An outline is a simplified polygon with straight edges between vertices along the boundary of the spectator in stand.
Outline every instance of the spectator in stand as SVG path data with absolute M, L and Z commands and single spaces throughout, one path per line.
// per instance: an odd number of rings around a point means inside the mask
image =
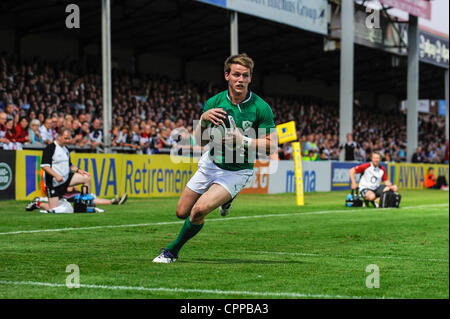
M 22 144 L 26 143 L 30 141 L 30 137 L 28 131 L 28 122 L 27 118 L 24 116 L 19 119 L 19 121 L 15 127 L 15 136 L 16 142 Z
M 449 164 L 449 141 L 448 139 L 446 140 L 445 149 L 444 160 L 444 164 Z
M 119 145 L 119 143 L 117 141 L 119 137 L 120 133 L 120 127 L 116 125 L 115 125 L 112 130 L 111 136 L 112 134 L 112 138 L 111 142 L 113 147 L 118 147 Z
M 419 146 L 414 154 L 413 153 L 412 159 L 412 163 L 425 163 L 426 161 L 426 156 L 422 149 L 423 148 Z
M 22 148 L 22 144 L 16 140 L 17 135 L 14 127 L 14 123 L 13 119 L 8 118 L 6 122 L 6 131 L 5 138 L 6 140 L 4 144 L 3 142 L 3 149 L 6 150 L 21 150 Z
M 22 61 L 18 64 L 10 61 L 18 61 L 16 54 L 9 58 L 5 55 L 0 62 L 0 109 L 5 109 L 7 117 L 15 120 L 14 127 L 22 116 L 26 116 L 29 122 L 37 118 L 44 127 L 47 116 L 51 119 L 52 138 L 46 139 L 51 143 L 63 127 L 67 129 L 72 121 L 72 143 L 79 145 L 87 145 L 81 138 L 89 129 L 81 132 L 81 123 L 97 118 L 102 112 L 102 77 L 95 69 L 66 61 L 59 63 L 44 63 L 37 58 L 32 61 Z M 160 130 L 152 135 L 152 143 L 163 145 L 163 141 L 158 142 L 165 128 L 175 131 L 190 124 L 199 117 L 207 98 L 219 92 L 218 88 L 208 83 L 185 82 L 153 77 L 146 75 L 126 74 L 113 69 L 113 118 L 112 127 L 138 124 L 138 135 L 140 140 L 147 124 Z M 274 112 L 276 124 L 292 121 L 296 121 L 298 134 L 302 143 L 302 150 L 314 151 L 308 154 L 313 158 L 337 159 L 340 148 L 338 134 L 339 109 L 336 105 L 310 97 L 275 97 L 266 97 Z M 394 161 L 405 161 L 406 125 L 406 118 L 405 114 L 391 110 L 387 112 L 377 109 L 375 115 L 372 109 L 356 103 L 354 110 L 353 142 L 361 144 L 359 155 L 355 153 L 355 160 L 365 161 L 373 151 L 390 152 Z M 423 161 L 438 161 L 439 149 L 444 161 L 448 161 L 448 150 L 441 138 L 445 133 L 445 123 L 440 116 L 419 114 L 419 143 L 432 157 Z M 305 149 L 305 142 L 314 143 L 319 150 Z M 280 151 L 280 158 L 284 157 L 284 151 Z M 0 144 L 2 132 L 0 127 Z M 314 137 L 309 141 L 311 133 Z
M 40 124 L 39 120 L 35 119 L 34 119 L 30 122 L 30 126 L 28 130 L 28 133 L 30 137 L 30 144 L 43 144 L 43 141 L 40 135 L 39 129 L 40 125 Z
M 103 146 L 103 131 L 100 127 L 100 120 L 96 119 L 95 119 L 92 124 L 92 130 L 89 135 L 89 144 L 93 150 L 100 146 Z M 87 120 L 86 123 L 88 123 Z
M 89 122 L 85 121 L 86 122 L 83 122 L 81 126 L 80 131 L 77 137 L 76 136 L 77 141 L 76 145 L 82 147 L 88 147 L 90 144 L 90 135 Z
M 55 136 L 54 132 L 52 128 L 52 119 L 50 118 L 46 118 L 44 121 L 43 125 L 39 128 L 40 135 L 42 139 L 44 144 L 49 144 L 53 143 L 55 139 L 54 136 Z
M 307 141 L 305 145 L 305 151 L 306 159 L 312 160 L 313 161 L 318 160 L 319 156 L 319 149 L 316 143 L 315 142 L 315 136 L 314 134 L 310 134 L 307 139 Z
M 392 159 L 390 152 L 385 152 L 383 160 L 383 162 L 388 163 L 394 163 L 394 161 Z
M 159 150 L 159 152 L 166 148 L 170 148 L 175 144 L 171 137 L 171 132 L 170 128 L 167 127 L 163 129 L 157 145 L 157 147 Z
M 340 150 L 341 151 L 345 150 L 345 161 L 355 161 L 357 155 L 359 155 L 359 148 L 360 148 L 359 144 L 354 141 L 353 139 L 353 135 L 349 132 L 346 137 L 347 140 L 345 144 L 341 145 Z
M 118 139 L 119 145 L 122 147 L 128 147 L 133 149 L 137 149 L 141 146 L 132 143 L 132 131 L 128 125 L 126 125 L 122 127 L 121 134 Z
M 10 103 L 6 106 L 5 111 L 6 114 L 8 119 L 14 119 L 18 111 L 18 107 Z
M 139 124 L 134 124 L 133 126 L 132 124 L 131 140 L 131 144 L 135 145 L 136 150 L 137 149 L 141 149 L 140 140 L 141 140 L 141 136 Z
M 3 148 L 3 145 L 8 142 L 8 141 L 5 136 L 6 134 L 6 125 L 7 117 L 6 113 L 2 111 L 1 113 L 0 111 L 0 148 Z
M 147 124 L 146 123 L 144 131 L 141 136 L 140 141 L 140 147 L 142 150 L 144 154 L 149 154 L 149 155 L 153 153 L 153 149 L 155 149 L 154 139 L 153 138 L 152 129 L 151 125 Z

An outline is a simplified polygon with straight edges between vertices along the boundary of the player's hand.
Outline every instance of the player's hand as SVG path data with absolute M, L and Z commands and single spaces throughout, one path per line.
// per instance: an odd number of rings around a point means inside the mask
M 242 145 L 243 141 L 243 137 L 244 137 L 240 130 L 239 130 L 234 122 L 233 120 L 233 123 L 234 125 L 232 129 L 228 131 L 224 138 L 223 137 L 222 142 L 226 145 L 230 144 L 239 146 Z
M 356 190 L 358 188 L 358 184 L 356 182 L 352 182 L 351 186 L 353 190 Z
M 55 180 L 59 183 L 63 182 L 63 180 L 64 180 L 62 176 L 58 175 L 56 175 L 55 177 L 54 175 Z
M 224 122 L 221 120 L 225 118 L 227 113 L 221 108 L 214 108 L 216 109 L 211 109 L 202 114 L 201 119 L 203 121 L 208 121 L 214 124 L 214 125 L 218 125 Z
M 87 172 L 83 170 L 79 169 L 78 172 L 78 173 L 82 175 L 89 176 L 90 178 L 90 174 Z

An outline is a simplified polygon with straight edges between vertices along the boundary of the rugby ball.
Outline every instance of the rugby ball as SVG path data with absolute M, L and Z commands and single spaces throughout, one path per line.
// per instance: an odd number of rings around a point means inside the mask
M 235 126 L 235 122 L 233 118 L 230 114 L 227 113 L 225 117 L 225 118 L 222 119 L 223 123 L 218 124 L 220 125 L 215 125 L 211 124 L 210 137 L 213 142 L 218 144 L 222 143 L 222 139 L 226 136 L 226 134 L 233 130 Z

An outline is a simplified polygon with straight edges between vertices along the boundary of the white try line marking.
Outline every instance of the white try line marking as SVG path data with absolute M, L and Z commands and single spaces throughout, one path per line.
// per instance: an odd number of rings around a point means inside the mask
M 111 225 L 92 226 L 82 227 L 76 227 L 52 229 L 28 230 L 21 231 L 3 232 L 0 235 L 28 234 L 33 233 L 40 233 L 53 232 L 68 231 L 87 230 L 121 228 L 141 227 L 180 224 L 185 223 L 183 221 L 176 221 L 172 222 L 163 222 L 149 223 L 133 224 Z M 361 209 L 352 209 L 319 211 L 296 213 L 271 214 L 248 216 L 216 218 L 207 219 L 207 222 L 227 221 L 236 220 L 253 219 L 277 217 L 277 218 L 282 217 L 303 216 L 325 214 L 334 214 L 354 212 L 373 212 L 374 208 L 366 209 L 359 208 Z M 390 210 L 395 211 L 416 208 L 432 208 L 449 207 L 448 203 L 444 204 L 425 205 L 415 206 L 410 206 L 408 207 L 383 209 L 382 211 Z
M 449 260 L 444 259 L 432 258 L 419 258 L 404 256 L 385 256 L 353 255 L 347 255 L 325 254 L 306 253 L 296 252 L 280 252 L 258 251 L 235 251 L 241 253 L 248 253 L 256 255 L 260 254 L 279 255 L 297 256 L 310 257 L 324 257 L 339 258 L 356 259 L 360 258 L 379 259 L 407 260 L 425 262 L 449 263 Z
M 353 296 L 337 295 L 315 294 L 288 292 L 267 292 L 245 291 L 216 290 L 202 289 L 170 288 L 162 288 L 160 287 L 156 288 L 133 286 L 111 286 L 87 284 L 80 284 L 80 288 L 111 290 L 117 290 L 140 291 L 149 292 L 186 293 L 195 293 L 213 295 L 251 296 L 258 297 L 298 298 L 312 298 L 335 299 L 361 299 L 365 298 L 370 299 L 386 299 L 386 297 L 371 297 Z M 68 289 L 65 284 L 43 282 L 25 281 L 6 281 L 0 280 L 0 285 L 7 285 L 16 286 L 20 285 L 31 286 L 49 287 L 54 288 L 64 288 Z

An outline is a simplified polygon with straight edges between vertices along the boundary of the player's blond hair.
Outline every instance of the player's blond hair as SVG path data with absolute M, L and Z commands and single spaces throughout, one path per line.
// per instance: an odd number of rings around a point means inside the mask
M 245 53 L 234 55 L 233 55 L 229 57 L 226 59 L 224 69 L 225 73 L 230 73 L 232 64 L 237 64 L 241 65 L 250 69 L 250 73 L 253 74 L 254 65 L 254 61 Z

